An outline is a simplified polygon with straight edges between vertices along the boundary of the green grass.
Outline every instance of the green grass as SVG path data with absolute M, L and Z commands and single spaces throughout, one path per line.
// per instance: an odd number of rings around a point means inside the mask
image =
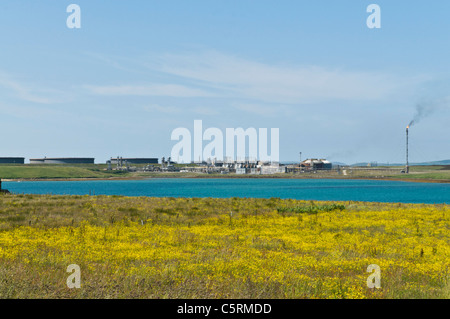
M 102 170 L 98 167 L 92 166 L 88 167 L 82 166 L 65 166 L 61 165 L 41 166 L 36 166 L 26 165 L 18 166 L 0 165 L 0 178 L 7 179 L 55 179 L 62 178 L 60 179 L 69 178 L 105 178 L 117 176 L 126 176 L 127 172 L 115 171 L 106 171 Z
M 397 175 L 394 177 L 409 179 L 418 179 L 441 180 L 450 180 L 450 166 L 414 166 L 410 168 L 410 174 L 405 174 Z
M 437 165 L 433 166 L 411 166 L 410 168 L 410 172 L 421 172 L 438 171 L 449 171 L 450 173 L 450 166 L 448 165 Z
M 287 212 L 292 213 L 297 213 L 316 214 L 322 212 L 330 212 L 336 210 L 344 210 L 346 206 L 339 204 L 329 204 L 321 205 L 311 204 L 313 205 L 305 206 L 285 207 L 281 207 L 277 208 L 277 211 L 281 213 Z
M 419 173 L 414 173 L 397 175 L 393 176 L 393 177 L 405 179 L 418 179 L 439 180 L 450 180 L 450 171 L 446 171 L 448 172 L 439 172 Z

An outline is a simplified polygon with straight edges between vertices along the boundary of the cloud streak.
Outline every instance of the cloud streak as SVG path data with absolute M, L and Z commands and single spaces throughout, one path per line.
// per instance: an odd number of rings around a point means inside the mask
M 235 56 L 227 55 L 217 52 L 206 52 L 201 54 L 179 55 L 168 54 L 160 56 L 152 57 L 152 62 L 145 65 L 149 68 L 181 78 L 192 83 L 199 84 L 221 92 L 223 96 L 246 98 L 271 103 L 316 103 L 330 100 L 359 101 L 376 100 L 386 98 L 398 91 L 416 85 L 425 80 L 424 78 L 403 78 L 395 75 L 378 72 L 356 72 L 338 68 L 332 69 L 316 66 L 278 65 L 272 65 L 243 59 Z
M 17 81 L 13 79 L 8 75 L 0 71 L 0 86 L 11 91 L 16 98 L 29 102 L 40 104 L 50 104 L 59 102 L 57 99 L 44 96 L 49 94 L 53 95 L 56 93 L 60 94 L 60 92 L 55 92 L 55 91 L 32 88 Z
M 178 97 L 209 97 L 214 95 L 203 90 L 182 85 L 174 84 L 148 84 L 146 85 L 128 85 L 106 86 L 92 86 L 88 85 L 84 87 L 92 93 L 98 95 L 119 96 L 155 96 Z
M 328 68 L 319 66 L 283 65 L 258 62 L 214 51 L 205 51 L 189 54 L 153 54 L 140 61 L 137 59 L 132 62 L 136 69 L 139 64 L 144 75 L 147 71 L 147 76 L 164 77 L 166 83 L 161 83 L 157 80 L 145 83 L 125 83 L 118 85 L 87 85 L 83 86 L 92 94 L 103 96 L 151 96 L 193 98 L 202 97 L 240 100 L 244 104 L 250 105 L 260 103 L 276 105 L 294 105 L 317 104 L 331 101 L 354 102 L 367 102 L 378 101 L 400 95 L 405 96 L 430 78 L 423 76 L 412 77 L 374 71 L 353 71 L 342 68 Z M 112 59 L 103 57 L 109 65 L 117 68 L 118 64 Z M 120 69 L 129 73 L 131 70 L 121 64 Z

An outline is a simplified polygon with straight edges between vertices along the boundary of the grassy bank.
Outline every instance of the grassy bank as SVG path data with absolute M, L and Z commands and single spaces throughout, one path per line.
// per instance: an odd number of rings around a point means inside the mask
M 68 196 L 0 195 L 0 298 L 317 298 L 450 298 L 450 229 L 450 205 L 385 204 L 353 202 L 320 202 L 273 199 L 242 199 L 134 198 L 111 196 Z M 69 289 L 65 283 L 69 274 L 66 270 L 71 263 L 81 267 L 81 289 Z M 367 267 L 373 263 L 381 267 L 381 289 L 367 288 Z
M 0 165 L 0 178 L 7 179 L 60 179 L 83 178 L 106 178 L 127 176 L 127 173 L 118 171 L 105 171 L 101 165 L 82 165 L 76 166 L 54 165 L 16 165 Z
M 108 179 L 112 178 L 127 179 L 158 178 L 296 178 L 328 178 L 351 179 L 374 179 L 397 180 L 432 182 L 450 182 L 450 166 L 419 166 L 411 167 L 410 174 L 400 174 L 401 168 L 397 167 L 365 169 L 358 168 L 348 169 L 339 173 L 335 170 L 331 171 L 319 171 L 315 173 L 310 172 L 306 173 L 298 174 L 291 173 L 287 174 L 281 173 L 269 175 L 218 174 L 168 172 L 139 172 L 107 171 L 105 164 L 94 164 L 90 165 L 0 165 L 0 178 L 11 180 L 59 180 L 82 179 Z

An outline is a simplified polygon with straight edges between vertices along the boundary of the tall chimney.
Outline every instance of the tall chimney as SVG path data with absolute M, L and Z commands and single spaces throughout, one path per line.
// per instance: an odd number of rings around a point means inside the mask
M 408 142 L 409 136 L 408 137 L 409 133 L 409 126 L 407 126 L 406 129 L 406 168 L 405 172 L 408 173 L 409 173 L 409 163 L 408 152 L 409 140 Z

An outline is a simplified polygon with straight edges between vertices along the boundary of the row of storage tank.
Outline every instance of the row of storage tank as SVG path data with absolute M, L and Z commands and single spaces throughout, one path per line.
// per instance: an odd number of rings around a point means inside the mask
M 41 158 L 30 159 L 30 164 L 94 164 L 95 158 L 72 157 L 58 158 L 49 158 L 45 157 Z M 123 158 L 111 158 L 110 163 L 113 164 L 121 163 L 138 164 L 158 164 L 158 158 Z M 0 157 L 0 164 L 25 164 L 25 157 Z
M 30 164 L 94 164 L 94 158 L 41 158 L 39 159 L 30 159 Z M 25 164 L 25 158 L 23 157 L 0 157 L 0 164 Z

